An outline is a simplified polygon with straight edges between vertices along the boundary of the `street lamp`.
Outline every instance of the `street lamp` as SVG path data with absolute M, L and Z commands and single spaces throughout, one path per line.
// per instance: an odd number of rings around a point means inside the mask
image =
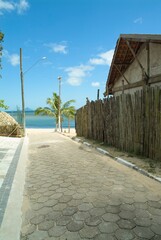
M 47 57 L 43 57 L 39 59 L 30 67 L 25 71 L 23 73 L 22 64 L 22 48 L 20 48 L 20 71 L 21 85 L 21 89 L 22 105 L 22 122 L 24 133 L 25 136 L 26 121 L 25 120 L 25 106 L 24 91 L 24 74 L 25 74 L 39 62 L 42 60 L 45 60 L 46 58 Z
M 58 128 L 60 132 L 61 130 L 61 81 L 62 77 L 60 76 L 58 77 L 59 83 L 59 100 L 58 113 Z

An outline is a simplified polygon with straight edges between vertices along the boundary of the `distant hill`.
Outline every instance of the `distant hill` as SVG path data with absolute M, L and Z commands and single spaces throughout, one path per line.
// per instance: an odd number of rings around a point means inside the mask
M 28 107 L 26 107 L 25 110 L 25 112 L 31 111 L 29 112 L 33 111 L 34 111 L 34 110 Z

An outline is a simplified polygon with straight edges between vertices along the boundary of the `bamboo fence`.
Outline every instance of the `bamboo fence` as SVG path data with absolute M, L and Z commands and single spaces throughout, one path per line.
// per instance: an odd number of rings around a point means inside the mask
M 117 97 L 106 99 L 88 102 L 85 106 L 77 110 L 76 117 L 76 131 L 78 136 L 83 136 L 83 137 L 100 141 L 110 146 L 112 146 L 124 151 L 131 152 L 147 157 L 161 161 L 161 89 L 156 87 L 156 88 L 147 87 L 142 90 L 136 92 L 132 95 L 128 94 L 124 94 Z

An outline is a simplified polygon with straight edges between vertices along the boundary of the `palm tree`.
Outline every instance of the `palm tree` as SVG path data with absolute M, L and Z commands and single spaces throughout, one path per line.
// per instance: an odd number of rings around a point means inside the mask
M 70 120 L 75 118 L 75 116 L 76 110 L 74 106 L 69 106 L 67 109 L 65 108 L 63 113 L 64 115 L 68 120 L 68 131 L 70 134 Z
M 0 100 L 0 108 L 4 108 L 6 111 L 9 107 L 4 103 L 4 100 Z
M 59 96 L 54 91 L 52 98 L 47 98 L 47 99 L 46 103 L 51 107 L 43 107 L 45 108 L 40 107 L 35 110 L 35 115 L 43 115 L 50 116 L 54 118 L 55 118 L 56 122 L 56 131 L 57 129 L 59 118 Z M 70 112 L 71 110 L 76 108 L 74 106 L 70 106 L 72 105 L 70 104 L 75 102 L 75 100 L 69 100 L 62 105 L 62 103 L 60 100 L 60 108 L 61 122 L 62 124 L 63 119 L 63 115 L 66 116 L 67 112 Z

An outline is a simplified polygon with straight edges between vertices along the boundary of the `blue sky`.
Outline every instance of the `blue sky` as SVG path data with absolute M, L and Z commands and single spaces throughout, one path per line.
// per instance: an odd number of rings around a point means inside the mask
M 33 67 L 24 74 L 25 94 L 25 106 L 34 109 L 40 106 L 46 106 L 46 99 L 52 95 L 52 92 L 58 92 L 58 76 L 62 76 L 62 101 L 66 101 L 70 99 L 75 99 L 77 109 L 86 103 L 86 96 L 91 100 L 95 100 L 97 95 L 97 89 L 100 89 L 100 97 L 102 98 L 109 69 L 117 39 L 121 33 L 139 33 L 160 34 L 161 14 L 161 0 L 0 0 L 0 29 L 4 34 L 2 65 L 0 84 L 0 99 L 4 99 L 6 103 L 10 106 L 10 110 L 14 110 L 17 106 L 21 108 L 21 92 L 20 77 L 19 54 L 21 47 L 23 52 L 23 72 Z M 45 56 L 47 60 L 40 60 Z

